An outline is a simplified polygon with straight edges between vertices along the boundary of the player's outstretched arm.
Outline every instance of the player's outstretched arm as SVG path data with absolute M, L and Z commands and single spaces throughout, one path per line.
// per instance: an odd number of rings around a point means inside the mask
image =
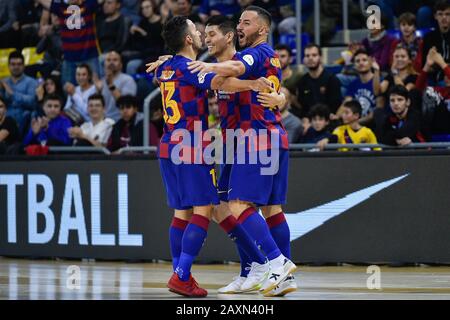
M 193 73 L 201 72 L 204 73 L 212 72 L 218 75 L 226 77 L 237 77 L 245 73 L 245 65 L 240 61 L 231 60 L 218 63 L 207 63 L 200 61 L 193 61 L 188 63 L 188 69 Z
M 262 77 L 256 80 L 242 80 L 232 77 L 224 77 L 216 75 L 213 79 L 211 83 L 211 90 L 222 90 L 228 92 L 237 92 L 253 90 L 254 91 L 263 91 L 272 89 L 272 83 L 268 80 L 266 78 Z
M 150 63 L 146 64 L 147 70 L 146 68 L 146 73 L 150 73 L 154 71 L 156 69 L 163 63 L 174 56 L 170 55 L 162 55 L 164 56 L 159 56 L 158 60 Z

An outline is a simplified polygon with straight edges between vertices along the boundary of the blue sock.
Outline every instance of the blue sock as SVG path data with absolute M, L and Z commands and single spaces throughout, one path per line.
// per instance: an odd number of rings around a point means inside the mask
M 290 230 L 285 218 L 283 211 L 277 214 L 266 219 L 268 225 L 272 236 L 283 255 L 289 259 L 291 259 L 290 244 Z
M 180 279 L 180 280 L 184 281 L 188 281 L 190 277 L 190 271 L 193 263 L 196 257 L 199 253 L 202 246 L 206 238 L 209 221 L 206 217 L 199 215 L 194 214 L 191 219 L 183 235 L 182 244 L 182 250 L 179 261 L 177 267 L 175 271 Z
M 265 253 L 269 260 L 273 260 L 281 255 L 281 251 L 280 251 L 270 233 L 270 231 L 264 218 L 258 214 L 255 208 L 248 208 L 241 214 L 238 220 L 239 222 L 261 248 Z
M 265 258 L 257 246 L 254 239 L 250 236 L 248 232 L 239 224 L 237 220 L 234 216 L 230 215 L 219 224 L 221 228 L 225 230 L 230 238 L 235 241 L 237 245 L 247 256 L 246 261 L 255 262 L 262 264 L 265 262 Z
M 171 225 L 169 229 L 169 236 L 171 253 L 172 257 L 173 270 L 174 272 L 177 267 L 182 247 L 182 241 L 183 235 L 187 225 L 188 225 L 188 221 L 173 217 Z
M 249 272 L 250 272 L 250 269 L 252 261 L 242 248 L 238 245 L 237 244 L 237 248 L 239 253 L 240 258 L 241 268 L 240 276 L 243 277 L 247 277 Z

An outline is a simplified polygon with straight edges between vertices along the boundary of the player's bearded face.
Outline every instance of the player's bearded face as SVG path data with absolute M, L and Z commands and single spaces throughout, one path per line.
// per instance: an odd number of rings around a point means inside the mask
M 241 16 L 240 21 L 237 27 L 237 32 L 239 41 L 239 45 L 243 48 L 249 47 L 257 40 L 260 35 L 259 32 L 262 27 L 258 18 L 256 12 L 250 11 L 245 11 Z
M 200 51 L 203 46 L 203 44 L 201 38 L 201 34 L 197 29 L 195 25 L 192 21 L 188 20 L 189 30 L 189 34 L 191 37 L 193 42 L 192 45 L 195 51 Z

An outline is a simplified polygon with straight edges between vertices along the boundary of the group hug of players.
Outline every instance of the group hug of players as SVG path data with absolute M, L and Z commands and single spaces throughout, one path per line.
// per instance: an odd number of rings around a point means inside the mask
M 199 286 L 191 274 L 191 267 L 206 238 L 208 226 L 211 219 L 218 223 L 236 244 L 241 259 L 241 273 L 228 285 L 218 290 L 219 294 L 230 294 L 258 292 L 266 296 L 282 296 L 297 289 L 293 273 L 297 268 L 290 258 L 290 233 L 282 208 L 286 201 L 288 168 L 288 143 L 287 134 L 281 122 L 281 115 L 277 106 L 285 102 L 285 98 L 279 91 L 281 80 L 281 68 L 276 53 L 267 43 L 271 22 L 271 15 L 261 7 L 249 6 L 242 14 L 237 26 L 225 16 L 212 16 L 206 24 L 206 43 L 209 54 L 217 60 L 211 64 L 195 60 L 203 45 L 200 33 L 193 22 L 185 17 L 173 17 L 164 25 L 162 34 L 166 47 L 175 54 L 150 64 L 147 72 L 155 71 L 156 78 L 160 85 L 163 103 L 165 126 L 158 151 L 161 173 L 166 191 L 169 207 L 174 209 L 174 216 L 170 227 L 169 236 L 174 272 L 167 285 L 170 291 L 189 297 L 206 297 L 207 291 Z M 205 147 L 193 139 L 187 144 L 173 134 L 178 129 L 183 129 L 194 137 L 194 124 L 200 122 L 203 131 L 208 130 L 208 90 L 214 90 L 217 94 L 222 131 L 224 136 L 231 130 L 241 129 L 244 133 L 252 128 L 256 134 L 256 143 L 245 139 L 244 155 L 245 161 L 238 161 L 235 147 L 234 162 L 221 164 L 220 177 L 216 183 L 214 165 L 192 161 L 197 149 Z M 248 161 L 254 153 L 276 154 L 276 170 L 271 174 L 261 174 L 265 166 L 259 159 L 255 163 Z M 184 144 L 181 152 L 173 152 L 180 142 Z M 236 39 L 243 50 L 237 53 L 235 46 Z

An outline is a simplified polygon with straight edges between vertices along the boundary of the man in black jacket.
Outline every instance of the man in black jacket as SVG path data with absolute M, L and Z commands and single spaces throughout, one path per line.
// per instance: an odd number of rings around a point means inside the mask
M 108 144 L 108 149 L 113 152 L 125 147 L 132 146 L 143 146 L 143 115 L 138 112 L 138 103 L 136 97 L 128 95 L 126 95 L 119 98 L 117 102 L 121 115 L 121 119 L 114 125 Z
M 439 0 L 435 5 L 433 10 L 434 12 L 434 18 L 437 20 L 439 28 L 425 35 L 424 40 L 422 67 L 426 62 L 426 58 L 430 49 L 433 47 L 436 47 L 438 52 L 441 54 L 446 62 L 450 62 L 450 0 Z M 444 76 L 443 72 L 440 70 L 438 70 L 432 74 L 431 77 L 434 81 L 439 81 L 443 80 Z
M 420 114 L 415 110 L 409 107 L 411 103 L 408 91 L 404 86 L 397 85 L 390 91 L 389 98 L 391 111 L 387 113 L 382 109 L 378 108 L 374 111 L 374 115 L 376 123 L 376 130 L 378 141 L 383 144 L 403 146 L 415 142 L 426 142 L 420 130 Z
M 308 117 L 311 107 L 319 103 L 327 105 L 333 115 L 336 113 L 342 101 L 341 88 L 340 82 L 334 74 L 324 69 L 321 58 L 322 58 L 321 48 L 317 45 L 311 44 L 304 48 L 304 64 L 308 69 L 308 73 L 303 76 L 300 80 L 297 89 L 298 102 L 300 103 L 301 107 L 300 112 L 293 108 L 292 112 L 301 119 L 302 119 L 307 128 L 309 121 Z

